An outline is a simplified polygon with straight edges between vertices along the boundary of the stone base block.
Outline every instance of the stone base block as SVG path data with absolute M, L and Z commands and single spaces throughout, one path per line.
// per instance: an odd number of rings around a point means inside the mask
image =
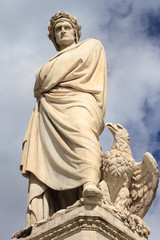
M 12 239 L 15 240 L 19 239 L 24 240 L 85 240 L 142 240 L 146 240 L 146 237 L 140 235 L 136 232 L 131 231 L 119 218 L 107 209 L 97 205 L 90 205 L 86 204 L 82 205 L 78 203 L 70 207 L 65 210 L 62 210 L 53 215 L 53 217 L 47 221 L 39 222 L 32 226 L 28 229 L 24 229 L 13 235 Z

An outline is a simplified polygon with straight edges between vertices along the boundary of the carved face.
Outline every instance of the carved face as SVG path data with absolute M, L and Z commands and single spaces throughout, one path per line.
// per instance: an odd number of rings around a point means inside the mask
M 62 50 L 67 47 L 73 44 L 75 44 L 75 37 L 74 30 L 71 24 L 67 21 L 62 21 L 64 22 L 58 22 L 55 26 L 55 36 L 56 42 L 60 49 L 61 50 Z

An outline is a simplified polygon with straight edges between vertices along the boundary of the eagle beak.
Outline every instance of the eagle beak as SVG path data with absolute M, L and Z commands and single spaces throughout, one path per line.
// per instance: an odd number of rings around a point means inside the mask
M 105 127 L 112 127 L 113 124 L 109 122 L 105 124 Z
M 109 122 L 105 124 L 105 128 L 106 126 L 113 134 L 116 130 L 117 132 L 116 124 Z

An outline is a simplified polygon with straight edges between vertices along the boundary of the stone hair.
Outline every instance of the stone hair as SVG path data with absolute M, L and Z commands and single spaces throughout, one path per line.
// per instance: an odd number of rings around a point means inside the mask
M 57 51 L 60 51 L 59 47 L 56 42 L 55 35 L 55 25 L 59 22 L 64 21 L 68 21 L 72 26 L 74 30 L 75 36 L 75 43 L 79 43 L 78 42 L 81 36 L 81 26 L 82 25 L 78 24 L 77 19 L 74 15 L 73 18 L 69 13 L 62 11 L 57 12 L 54 16 L 51 17 L 51 18 L 48 25 L 49 34 L 48 35 L 49 38 L 53 43 Z

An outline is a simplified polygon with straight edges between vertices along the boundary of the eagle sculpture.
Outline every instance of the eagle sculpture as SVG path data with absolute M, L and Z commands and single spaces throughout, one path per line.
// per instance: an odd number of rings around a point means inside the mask
M 103 193 L 102 203 L 115 212 L 117 212 L 125 224 L 130 227 L 133 231 L 137 231 L 138 233 L 147 237 L 150 233 L 150 229 L 147 226 L 142 220 L 142 219 L 148 210 L 152 202 L 155 197 L 158 185 L 159 179 L 159 173 L 158 166 L 155 160 L 152 155 L 148 152 L 144 154 L 142 163 L 137 162 L 133 159 L 130 147 L 130 136 L 126 129 L 119 124 L 107 123 L 106 125 L 113 135 L 114 141 L 113 145 L 110 150 L 103 154 L 102 159 L 102 180 L 99 185 L 99 187 Z

